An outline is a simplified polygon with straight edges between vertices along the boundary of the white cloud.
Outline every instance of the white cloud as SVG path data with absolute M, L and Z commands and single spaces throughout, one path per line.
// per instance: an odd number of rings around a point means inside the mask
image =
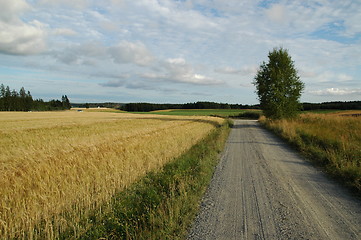
M 183 96 L 188 100 L 190 86 L 194 92 L 205 92 L 210 96 L 225 102 L 229 100 L 252 103 L 257 101 L 250 87 L 254 87 L 251 83 L 260 63 L 267 60 L 267 53 L 274 47 L 282 46 L 288 50 L 302 79 L 310 90 L 315 91 L 332 87 L 336 89 L 361 89 L 360 83 L 356 78 L 360 75 L 361 50 L 359 42 L 361 29 L 360 1 L 349 0 L 339 1 L 298 1 L 206 0 L 106 0 L 102 1 L 86 0 L 0 0 L 0 53 L 5 54 L 0 59 L 0 66 L 9 68 L 43 72 L 44 76 L 58 80 L 58 75 L 71 77 L 76 74 L 82 82 L 91 82 L 99 88 L 99 82 L 104 82 L 107 86 L 119 87 L 113 92 L 134 90 L 133 97 L 138 95 L 135 89 L 141 89 L 153 96 L 159 96 L 163 93 L 159 89 L 178 89 L 179 97 L 172 99 L 179 99 Z M 307 97 L 315 96 L 322 100 L 322 95 L 308 94 Z M 16 55 L 32 55 L 23 58 Z M 352 99 L 342 95 L 337 95 L 345 99 Z M 111 91 L 108 87 L 102 91 Z M 127 75 L 127 78 L 118 77 Z
M 227 66 L 225 67 L 216 68 L 215 71 L 215 72 L 219 73 L 228 74 L 232 74 L 246 76 L 252 75 L 252 76 L 256 74 L 257 72 L 258 66 L 254 65 L 250 66 L 243 66 L 242 68 L 238 69 L 236 69 L 232 67 Z
M 339 81 L 344 82 L 350 81 L 353 80 L 353 77 L 349 75 L 345 74 L 339 74 L 338 77 Z
M 18 14 L 20 14 L 30 9 L 30 7 L 25 1 L 21 0 L 14 0 L 10 1 L 8 0 L 0 0 L 1 9 L 3 9 L 0 12 L 0 20 L 4 22 L 19 22 Z
M 0 53 L 8 54 L 27 55 L 39 53 L 46 49 L 46 37 L 47 35 L 43 24 L 36 20 L 28 22 L 23 22 L 20 17 L 25 11 L 30 10 L 30 6 L 26 2 L 22 0 L 11 0 L 13 1 L 0 0 L 0 5 L 2 9 L 0 12 Z
M 266 10 L 266 14 L 268 18 L 272 21 L 276 22 L 277 23 L 283 23 L 287 21 L 286 10 L 285 6 L 280 4 L 275 4 L 270 7 L 270 8 Z
M 9 24 L 0 22 L 0 53 L 10 54 L 25 55 L 36 54 L 42 52 L 46 50 L 46 33 L 43 29 L 36 25 L 32 24 L 18 23 L 20 24 Z
M 199 12 L 182 5 L 185 3 L 168 0 L 159 1 L 155 0 L 137 0 L 135 4 L 136 8 L 143 12 L 147 18 L 145 19 L 159 19 L 162 23 L 173 27 L 190 30 L 192 31 L 196 30 L 213 29 L 218 27 L 218 25 L 213 19 L 206 16 Z
M 89 42 L 87 43 L 79 44 L 75 44 L 66 48 L 61 51 L 56 51 L 52 53 L 56 60 L 69 65 L 75 64 L 78 65 L 94 65 L 97 61 L 107 59 L 107 49 L 101 43 L 97 42 Z
M 157 79 L 169 82 L 184 83 L 199 85 L 220 85 L 225 83 L 220 80 L 215 79 L 196 72 L 193 66 L 187 63 L 185 59 L 181 58 L 171 58 L 164 61 L 158 63 L 159 68 L 157 72 L 146 73 L 141 75 L 142 77 L 150 79 Z
M 352 95 L 356 95 L 361 96 L 361 88 L 355 89 L 343 88 L 326 88 L 328 89 L 310 91 L 308 92 L 314 95 L 325 96 L 335 96 Z
M 86 7 L 90 4 L 90 1 L 88 0 L 38 0 L 38 4 L 50 7 L 66 7 L 77 8 L 82 9 Z
M 319 83 L 327 83 L 331 82 L 336 83 L 342 83 L 350 81 L 354 80 L 352 79 L 354 78 L 350 75 L 343 73 L 337 73 L 333 71 L 326 71 L 318 74 L 316 73 L 313 77 L 312 75 L 312 79 Z
M 153 62 L 154 58 L 150 51 L 148 50 L 144 44 L 140 42 L 136 42 L 136 43 L 126 41 L 122 41 L 117 45 L 109 48 L 109 53 L 112 57 L 115 62 L 118 63 L 122 64 L 129 63 L 134 63 L 141 66 L 145 66 L 149 65 Z
M 313 78 L 317 76 L 317 73 L 313 71 L 309 70 L 304 70 L 300 69 L 302 70 L 298 70 L 298 73 L 301 79 L 304 78 Z
M 105 87 L 121 87 L 125 85 L 125 81 L 123 80 L 112 80 L 108 81 L 104 83 L 100 83 L 99 85 Z
M 227 74 L 238 74 L 242 71 L 241 70 L 233 68 L 233 67 L 226 66 L 226 67 L 217 68 L 216 67 L 215 72 Z
M 73 36 L 78 34 L 73 30 L 68 28 L 55 28 L 57 29 L 53 29 L 52 32 L 55 35 L 69 36 Z

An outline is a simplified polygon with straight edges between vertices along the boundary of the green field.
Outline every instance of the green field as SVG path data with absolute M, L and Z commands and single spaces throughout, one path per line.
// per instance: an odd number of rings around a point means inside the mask
M 173 110 L 164 110 L 149 112 L 133 112 L 136 113 L 147 114 L 168 115 L 172 115 L 193 116 L 213 116 L 228 117 L 237 116 L 242 113 L 253 111 L 258 112 L 260 112 L 260 110 L 256 110 L 236 109 L 175 109 Z

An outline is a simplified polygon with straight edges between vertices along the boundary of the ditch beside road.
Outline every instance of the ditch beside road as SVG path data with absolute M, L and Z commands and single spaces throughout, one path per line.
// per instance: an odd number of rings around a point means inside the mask
M 202 201 L 200 212 L 189 232 L 188 239 L 361 239 L 361 201 L 342 186 L 332 180 L 305 160 L 284 142 L 259 126 L 258 121 L 246 120 L 235 120 L 234 125 L 226 145 L 224 152 L 215 172 L 211 183 Z

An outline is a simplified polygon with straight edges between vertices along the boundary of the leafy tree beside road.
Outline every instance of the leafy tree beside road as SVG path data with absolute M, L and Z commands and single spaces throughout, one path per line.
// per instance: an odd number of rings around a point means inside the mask
M 304 88 L 304 84 L 300 79 L 294 66 L 294 64 L 287 50 L 282 48 L 274 48 L 272 52 L 269 52 L 268 56 L 269 62 L 263 62 L 260 66 L 253 83 L 256 87 L 256 91 L 260 104 L 265 116 L 272 119 L 291 118 L 297 115 L 298 111 L 302 108 L 299 99 Z

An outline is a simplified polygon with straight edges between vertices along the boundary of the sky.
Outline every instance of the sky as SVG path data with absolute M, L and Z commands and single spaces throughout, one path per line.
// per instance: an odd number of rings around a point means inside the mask
M 123 102 L 183 103 L 201 101 L 210 101 L 227 103 L 258 104 L 255 87 L 252 83 L 260 65 L 268 60 L 268 53 L 275 48 L 283 47 L 288 50 L 305 88 L 301 98 L 302 102 L 348 101 L 361 100 L 361 0 L 226 0 L 39 0 L 0 0 L 0 83 L 18 91 L 22 86 L 36 98 L 47 100 L 60 98 L 65 94 L 73 103 L 98 102 Z

